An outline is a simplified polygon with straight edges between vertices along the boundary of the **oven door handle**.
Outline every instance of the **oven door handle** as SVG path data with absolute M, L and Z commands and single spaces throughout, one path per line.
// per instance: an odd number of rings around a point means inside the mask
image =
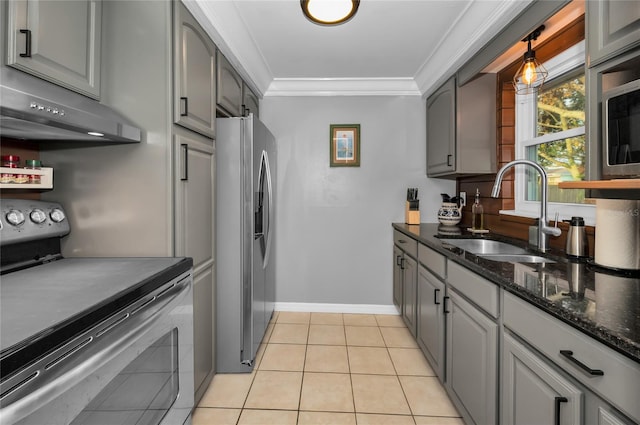
M 14 423 L 29 415 L 80 383 L 89 375 L 120 355 L 153 328 L 162 318 L 162 314 L 173 309 L 175 301 L 179 303 L 183 296 L 191 294 L 191 274 L 167 285 L 151 297 L 154 303 L 150 303 L 143 309 L 136 308 L 148 302 L 148 297 L 129 307 L 134 313 L 127 313 L 128 317 L 123 320 L 122 311 L 118 313 L 115 322 L 109 319 L 92 328 L 3 383 L 0 389 L 0 423 Z

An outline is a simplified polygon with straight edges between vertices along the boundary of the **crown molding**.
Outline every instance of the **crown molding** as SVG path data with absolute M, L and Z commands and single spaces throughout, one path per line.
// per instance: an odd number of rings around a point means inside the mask
M 181 0 L 207 33 L 218 49 L 234 67 L 245 81 L 259 97 L 263 95 L 272 81 L 273 75 L 255 42 L 251 37 L 246 24 L 240 15 L 234 2 L 228 1 L 213 1 Z
M 264 97 L 314 96 L 418 96 L 422 94 L 413 78 L 315 78 L 311 79 L 303 78 L 274 78 L 265 93 Z
M 520 1 L 494 2 L 477 1 L 471 2 L 467 8 L 457 21 L 453 23 L 449 31 L 442 41 L 418 71 L 414 77 L 417 85 L 424 96 L 429 94 L 450 77 L 472 57 L 476 54 L 507 25 L 528 7 L 533 0 Z M 472 32 L 465 32 L 465 28 L 476 29 Z

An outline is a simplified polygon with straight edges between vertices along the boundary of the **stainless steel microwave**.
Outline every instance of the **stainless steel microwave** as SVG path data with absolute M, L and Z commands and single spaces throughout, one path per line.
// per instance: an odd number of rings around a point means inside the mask
M 635 178 L 640 177 L 640 80 L 635 80 L 605 92 L 602 99 L 603 115 L 603 149 L 602 174 L 604 178 Z

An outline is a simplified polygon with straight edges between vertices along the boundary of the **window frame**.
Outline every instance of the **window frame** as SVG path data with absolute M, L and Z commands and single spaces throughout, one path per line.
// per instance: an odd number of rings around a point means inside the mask
M 526 159 L 526 147 L 576 136 L 585 135 L 585 126 L 575 128 L 562 132 L 535 137 L 537 129 L 537 91 L 531 94 L 515 96 L 515 159 Z M 582 65 L 585 72 L 585 41 L 583 40 L 543 64 L 550 74 L 546 82 L 550 83 L 555 79 L 570 75 L 578 71 Z M 526 174 L 528 170 L 523 167 L 515 167 L 514 196 L 515 210 L 501 210 L 500 214 L 514 215 L 535 218 L 539 218 L 540 206 L 540 201 L 529 201 L 525 199 L 527 181 Z M 582 216 L 585 220 L 585 224 L 595 225 L 595 206 L 588 204 L 573 204 L 553 202 L 548 202 L 548 218 L 553 219 L 558 212 L 559 220 L 569 219 L 573 216 Z

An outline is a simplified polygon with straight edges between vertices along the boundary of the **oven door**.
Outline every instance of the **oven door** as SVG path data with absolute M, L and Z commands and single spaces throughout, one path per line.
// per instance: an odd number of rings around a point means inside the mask
M 187 272 L 137 301 L 2 383 L 0 390 L 0 422 L 4 425 L 15 424 L 52 425 L 61 424 L 157 425 L 182 424 L 189 420 L 194 401 L 193 372 L 193 320 L 192 275 Z

